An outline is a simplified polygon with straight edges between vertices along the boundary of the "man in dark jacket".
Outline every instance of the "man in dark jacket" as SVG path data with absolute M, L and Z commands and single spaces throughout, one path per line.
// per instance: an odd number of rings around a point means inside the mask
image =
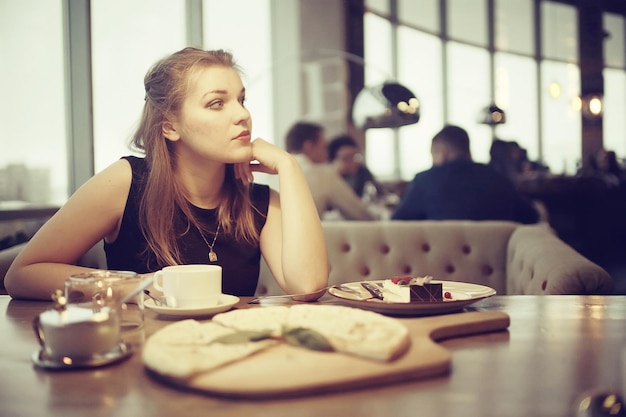
M 468 133 L 458 126 L 448 125 L 433 137 L 431 148 L 433 167 L 416 175 L 410 184 L 392 216 L 392 220 L 448 220 L 452 219 L 465 220 L 508 220 L 523 223 L 536 223 L 540 217 L 531 202 L 518 192 L 511 181 L 486 165 L 474 162 L 471 156 Z

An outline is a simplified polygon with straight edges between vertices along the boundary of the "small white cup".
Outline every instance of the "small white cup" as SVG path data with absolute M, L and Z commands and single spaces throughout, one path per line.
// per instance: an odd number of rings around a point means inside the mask
M 120 318 L 116 309 L 109 307 L 104 307 L 95 312 L 91 303 L 84 304 L 68 304 L 66 308 L 60 311 L 53 309 L 47 310 L 34 318 L 33 323 L 33 328 L 43 350 L 50 358 L 66 363 L 70 360 L 79 359 L 90 359 L 111 352 L 120 342 Z
M 157 290 L 162 292 L 168 307 L 189 308 L 197 308 L 214 306 L 219 303 L 219 298 L 222 293 L 222 266 L 197 264 L 199 265 L 178 265 L 165 267 L 154 274 L 154 278 L 153 285 Z

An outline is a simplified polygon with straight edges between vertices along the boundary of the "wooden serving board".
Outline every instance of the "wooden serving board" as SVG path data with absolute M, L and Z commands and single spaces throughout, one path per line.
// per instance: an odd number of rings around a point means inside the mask
M 510 322 L 509 316 L 501 312 L 464 312 L 460 313 L 420 318 L 398 319 L 410 329 L 411 346 L 403 356 L 393 362 L 379 362 L 338 353 L 317 352 L 284 344 L 272 347 L 239 361 L 197 376 L 185 381 L 166 379 L 169 383 L 219 396 L 255 399 L 297 396 L 372 386 L 445 374 L 450 371 L 451 355 L 447 349 L 437 344 L 438 340 L 507 329 Z

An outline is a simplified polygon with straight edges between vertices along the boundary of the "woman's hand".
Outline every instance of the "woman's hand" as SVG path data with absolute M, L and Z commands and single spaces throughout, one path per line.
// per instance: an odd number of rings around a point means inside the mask
M 236 163 L 234 167 L 236 178 L 240 179 L 245 185 L 253 181 L 253 172 L 261 172 L 274 175 L 278 174 L 280 161 L 289 157 L 289 154 L 284 150 L 272 144 L 261 138 L 256 138 L 251 144 L 252 147 L 251 160 L 247 162 Z

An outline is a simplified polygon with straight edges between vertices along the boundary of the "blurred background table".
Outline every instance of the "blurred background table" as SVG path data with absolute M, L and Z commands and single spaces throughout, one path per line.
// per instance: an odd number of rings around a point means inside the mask
M 43 223 L 61 208 L 57 205 L 37 204 L 20 201 L 0 201 L 0 250 L 25 242 L 40 228 Z
M 29 203 L 21 201 L 0 201 L 0 221 L 34 219 L 47 218 L 53 215 L 60 208 L 58 205 Z

